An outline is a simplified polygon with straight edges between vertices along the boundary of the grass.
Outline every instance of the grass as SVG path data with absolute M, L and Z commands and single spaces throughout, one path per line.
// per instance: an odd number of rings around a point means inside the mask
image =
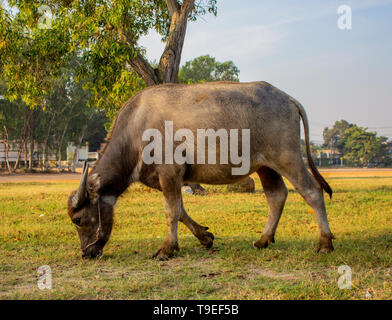
M 260 237 L 268 215 L 268 207 L 257 178 L 256 183 L 257 192 L 253 194 L 227 193 L 224 187 L 210 186 L 208 196 L 184 195 L 184 202 L 189 214 L 198 222 L 209 227 L 217 238 L 212 249 L 205 250 L 182 224 L 179 229 L 180 252 L 171 261 L 163 262 L 148 259 L 162 241 L 166 230 L 162 194 L 140 185 L 134 185 L 120 200 L 116 208 L 114 230 L 110 241 L 105 248 L 103 257 L 99 260 L 81 260 L 78 236 L 65 211 L 68 194 L 78 185 L 74 182 L 0 183 L 0 299 L 365 299 L 367 291 L 372 299 L 392 299 L 392 176 L 366 177 L 345 177 L 337 174 L 327 177 L 335 192 L 333 200 L 326 200 L 331 227 L 336 237 L 334 252 L 328 255 L 315 254 L 318 233 L 314 215 L 304 201 L 291 187 L 288 199 L 276 237 L 276 243 L 270 248 L 260 251 L 253 248 L 252 243 Z M 53 275 L 53 290 L 40 290 L 37 285 L 38 266 L 50 265 Z M 352 270 L 353 289 L 345 290 L 338 289 L 339 265 L 349 265 Z

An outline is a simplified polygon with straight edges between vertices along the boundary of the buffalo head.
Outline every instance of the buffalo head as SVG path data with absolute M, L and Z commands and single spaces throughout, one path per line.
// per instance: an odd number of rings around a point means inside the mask
M 88 176 L 88 164 L 84 163 L 83 174 L 80 183 L 79 188 L 70 194 L 67 205 L 68 209 L 68 213 L 77 230 L 81 243 L 82 257 L 86 257 L 93 258 L 101 255 L 104 246 L 109 239 L 111 233 L 113 222 L 113 208 L 115 201 L 112 197 L 103 197 L 99 195 L 100 176 L 96 173 Z

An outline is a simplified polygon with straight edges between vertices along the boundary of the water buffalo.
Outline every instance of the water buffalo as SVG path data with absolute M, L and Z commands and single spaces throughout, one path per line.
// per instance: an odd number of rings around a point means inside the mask
M 274 237 L 288 193 L 282 175 L 289 180 L 315 212 L 319 228 L 319 242 L 317 251 L 326 253 L 333 250 L 332 237 L 324 202 L 323 189 L 332 197 L 332 189 L 318 171 L 312 159 L 309 144 L 309 126 L 304 108 L 293 98 L 266 82 L 242 83 L 218 82 L 191 85 L 168 84 L 151 87 L 137 94 L 122 107 L 112 128 L 100 158 L 89 173 L 88 166 L 85 167 L 78 190 L 72 192 L 68 200 L 68 213 L 76 227 L 80 238 L 83 257 L 95 257 L 102 254 L 103 247 L 109 239 L 113 222 L 113 209 L 119 196 L 134 182 L 139 181 L 147 186 L 161 190 L 165 199 L 165 210 L 168 227 L 167 236 L 153 257 L 164 259 L 171 257 L 175 250 L 179 250 L 177 235 L 178 220 L 184 223 L 206 248 L 212 247 L 214 237 L 207 228 L 196 223 L 185 211 L 180 187 L 185 183 L 226 184 L 234 183 L 255 172 L 261 180 L 270 209 L 269 217 L 262 236 L 253 246 L 260 248 L 265 248 L 274 241 Z M 231 161 L 224 163 L 201 163 L 189 160 L 181 163 L 167 161 L 162 163 L 146 163 L 143 159 L 143 151 L 149 143 L 143 137 L 145 132 L 153 128 L 162 136 L 168 138 L 164 128 L 167 123 L 171 123 L 174 131 L 183 128 L 195 135 L 198 129 L 229 130 L 248 130 L 250 142 L 248 147 L 249 155 L 248 171 L 238 174 L 233 174 L 233 168 L 238 168 L 238 164 Z M 308 162 L 312 174 L 307 170 L 301 154 L 300 131 L 301 118 L 304 126 L 305 139 Z M 224 160 L 218 141 L 214 153 Z M 165 140 L 161 151 L 167 152 L 166 146 L 169 142 Z M 243 141 L 238 144 L 240 149 L 247 150 Z M 193 156 L 197 157 L 202 154 L 199 148 Z M 174 146 L 179 146 L 182 141 L 174 141 Z M 203 153 L 208 150 L 204 145 Z

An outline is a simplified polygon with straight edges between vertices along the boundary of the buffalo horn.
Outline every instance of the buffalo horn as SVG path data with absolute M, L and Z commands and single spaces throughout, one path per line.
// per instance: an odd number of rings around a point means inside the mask
M 83 173 L 81 178 L 79 187 L 76 194 L 74 196 L 72 200 L 72 204 L 74 208 L 76 208 L 83 204 L 87 197 L 86 196 L 86 185 L 88 174 L 88 170 L 89 166 L 87 162 L 88 161 L 85 161 L 83 167 Z

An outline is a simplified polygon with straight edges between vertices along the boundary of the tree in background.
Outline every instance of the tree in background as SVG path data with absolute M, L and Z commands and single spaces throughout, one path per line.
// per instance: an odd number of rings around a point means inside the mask
M 331 129 L 327 128 L 324 129 L 324 142 L 323 146 L 332 149 L 337 149 L 350 164 L 357 166 L 380 165 L 390 165 L 392 160 L 388 153 L 388 137 L 378 137 L 376 132 L 370 132 L 365 128 L 350 123 L 345 120 L 340 121 L 336 121 Z
M 75 57 L 67 67 L 60 70 L 60 76 L 53 85 L 52 93 L 42 101 L 42 108 L 30 108 L 20 100 L 11 102 L 5 99 L 0 100 L 0 124 L 3 132 L 7 132 L 7 139 L 3 139 L 4 143 L 13 144 L 17 149 L 19 155 L 24 151 L 24 163 L 28 170 L 33 169 L 33 159 L 38 155 L 43 169 L 48 169 L 48 154 L 57 154 L 57 167 L 60 168 L 61 160 L 64 156 L 67 143 L 72 142 L 77 146 L 81 146 L 85 141 L 92 140 L 97 145 L 104 141 L 106 134 L 104 125 L 107 119 L 104 111 L 89 107 L 87 103 L 90 97 L 89 92 L 83 89 L 83 83 L 76 83 L 74 80 L 78 58 Z M 0 94 L 6 90 L 6 85 L 4 81 L 0 87 Z M 12 171 L 18 167 L 19 157 L 17 161 Z
M 377 138 L 377 132 L 368 132 L 366 127 L 364 128 L 354 125 L 345 131 L 344 136 L 345 143 L 344 147 L 345 157 L 353 164 L 359 166 L 365 166 L 382 164 L 386 165 L 390 164 L 391 160 L 388 155 L 388 149 L 387 138 L 382 136 Z
M 12 102 L 10 102 L 3 98 L 0 98 L 0 132 L 1 142 L 3 142 L 6 148 L 5 152 L 7 168 L 10 173 L 16 170 L 19 164 L 20 156 L 23 151 L 25 168 L 28 163 L 28 159 L 31 160 L 28 156 L 28 144 L 32 136 L 31 132 L 34 128 L 34 120 L 35 118 L 34 111 L 28 108 L 23 102 L 19 100 Z M 12 144 L 17 144 L 18 159 L 12 169 L 10 165 L 8 155 L 9 149 L 16 147 Z M 3 96 L 7 89 L 5 82 L 0 79 L 0 96 Z M 31 167 L 32 163 L 28 166 Z
M 341 121 L 336 121 L 332 128 L 330 129 L 326 127 L 323 132 L 324 142 L 323 146 L 330 149 L 336 149 L 341 153 L 343 153 L 345 146 L 346 141 L 345 140 L 346 138 L 345 133 L 347 129 L 351 128 L 354 124 L 349 123 L 345 120 L 339 120 Z
M 196 58 L 192 60 L 186 62 L 185 65 L 181 67 L 179 74 L 179 81 L 182 83 L 197 83 L 201 82 L 222 81 L 239 81 L 239 75 L 240 71 L 235 65 L 232 61 L 227 61 L 222 63 L 215 60 L 215 58 L 209 55 L 205 55 Z
M 66 67 L 62 69 L 61 77 L 56 83 L 50 96 L 45 101 L 46 105 L 42 113 L 48 118 L 45 124 L 43 121 L 43 127 L 46 131 L 45 138 L 49 137 L 49 141 L 45 140 L 45 144 L 49 143 L 52 150 L 55 150 L 57 155 L 58 167 L 60 167 L 60 161 L 65 155 L 65 149 L 69 141 L 73 142 L 76 147 L 80 147 L 84 142 L 97 136 L 102 137 L 100 141 L 95 143 L 102 143 L 106 135 L 104 124 L 107 120 L 104 110 L 100 110 L 96 108 L 89 107 L 88 103 L 90 99 L 90 91 L 83 89 L 85 82 L 74 82 L 76 76 L 80 58 L 75 56 Z M 76 155 L 73 155 L 76 160 Z
M 16 100 L 19 96 L 29 107 L 42 107 L 42 101 L 52 92 L 55 78 L 60 77 L 59 70 L 76 54 L 81 58 L 75 80 L 84 80 L 84 87 L 90 90 L 91 105 L 99 109 L 105 109 L 110 116 L 114 115 L 123 102 L 127 101 L 132 95 L 144 87 L 161 83 L 178 82 L 178 75 L 181 56 L 188 21 L 193 21 L 208 12 L 217 15 L 216 0 L 165 0 L 138 1 L 120 0 L 89 0 L 85 1 L 73 0 L 8 0 L 9 5 L 14 9 L 0 8 L 0 71 L 8 81 L 7 99 Z M 156 30 L 166 44 L 157 67 L 152 66 L 145 57 L 145 49 L 138 44 L 141 37 L 148 34 L 149 30 Z

